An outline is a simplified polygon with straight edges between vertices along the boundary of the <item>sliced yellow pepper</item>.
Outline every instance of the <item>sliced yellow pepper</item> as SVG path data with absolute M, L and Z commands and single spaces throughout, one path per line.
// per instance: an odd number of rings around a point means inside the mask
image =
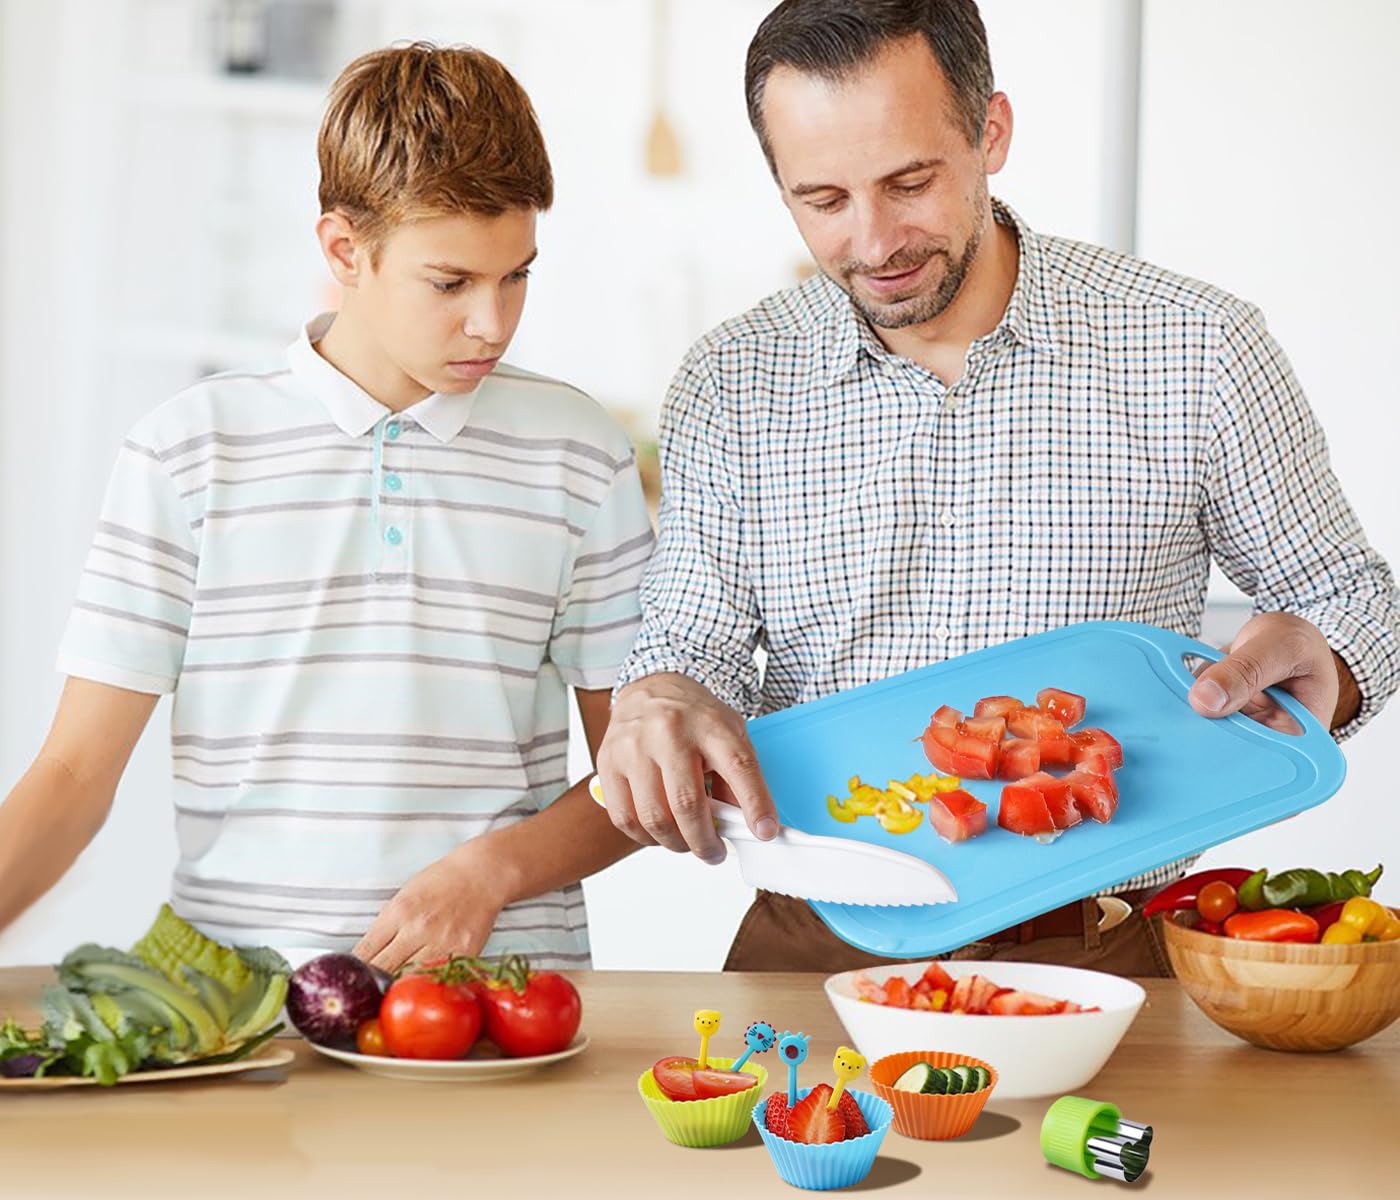
M 892 793 L 906 803 L 916 801 L 920 798 L 908 785 L 892 779 L 888 783 L 888 792 Z
M 903 812 L 886 809 L 878 813 L 878 819 L 883 828 L 888 832 L 894 834 L 902 834 L 910 832 L 918 826 L 923 819 L 923 812 L 910 806 L 906 805 Z
M 961 786 L 961 778 L 954 776 L 939 776 L 936 785 L 936 791 L 940 793 L 944 793 L 958 790 Z
M 833 795 L 828 794 L 827 799 L 827 808 L 833 818 L 844 823 L 855 823 L 858 814 L 844 805 Z
M 931 1000 L 934 1010 L 941 1011 L 945 1008 L 950 994 L 944 989 L 937 989 L 932 993 Z

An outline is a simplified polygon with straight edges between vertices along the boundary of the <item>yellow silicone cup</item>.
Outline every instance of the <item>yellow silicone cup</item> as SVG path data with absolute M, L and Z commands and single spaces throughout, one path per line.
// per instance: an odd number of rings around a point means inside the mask
M 745 1136 L 751 1124 L 751 1113 L 767 1082 L 768 1074 L 764 1067 L 751 1060 L 741 1068 L 743 1073 L 754 1076 L 756 1083 L 754 1087 L 730 1095 L 690 1101 L 677 1101 L 667 1098 L 657 1084 L 650 1069 L 643 1072 L 638 1081 L 638 1089 L 643 1101 L 666 1139 L 676 1145 L 692 1148 L 703 1148 L 727 1145 Z M 730 1070 L 734 1059 L 709 1057 L 707 1065 L 720 1070 Z

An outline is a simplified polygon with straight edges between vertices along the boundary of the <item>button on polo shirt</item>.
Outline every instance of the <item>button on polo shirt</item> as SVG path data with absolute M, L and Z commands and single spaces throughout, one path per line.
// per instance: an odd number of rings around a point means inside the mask
M 567 687 L 609 688 L 638 626 L 637 586 L 653 540 L 632 452 L 624 434 L 593 400 L 563 384 L 502 365 L 470 394 L 432 396 L 393 414 L 322 358 L 312 344 L 330 327 L 327 315 L 309 325 L 278 370 L 228 373 L 200 382 L 137 423 L 119 453 L 59 655 L 60 671 L 125 688 L 174 695 L 172 723 L 173 794 L 179 852 L 171 899 L 179 914 L 224 942 L 348 950 L 407 879 L 464 841 L 537 813 L 566 789 Z M 574 968 L 590 961 L 581 889 L 575 885 L 505 909 L 484 952 L 529 954 L 543 964 Z

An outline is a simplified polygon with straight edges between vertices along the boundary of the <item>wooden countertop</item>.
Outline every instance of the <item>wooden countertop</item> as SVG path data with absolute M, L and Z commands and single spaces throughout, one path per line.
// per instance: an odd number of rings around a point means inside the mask
M 299 1200 L 414 1196 L 413 1187 L 427 1184 L 444 1197 L 754 1197 L 795 1195 L 778 1178 L 755 1131 L 731 1148 L 687 1151 L 664 1142 L 636 1093 L 636 1076 L 663 1054 L 695 1052 L 689 1016 L 697 1006 L 720 1008 L 731 1032 L 756 1018 L 811 1032 L 816 1058 L 826 1059 L 845 1035 L 814 974 L 578 973 L 590 1049 L 575 1059 L 518 1079 L 474 1084 L 413 1083 L 378 1079 L 328 1060 L 293 1040 L 298 1060 L 286 1071 L 189 1082 L 0 1094 L 0 1195 L 7 1197 L 294 1197 Z M 1127 1117 L 1155 1126 L 1150 1171 L 1133 1188 L 1159 1197 L 1351 1197 L 1394 1190 L 1400 1169 L 1395 1113 L 1400 1110 L 1400 1023 L 1348 1052 L 1307 1055 L 1257 1050 L 1210 1024 L 1173 981 L 1146 979 L 1148 1003 L 1101 1074 L 1079 1093 L 1116 1103 Z M 999 1101 L 994 1094 L 974 1130 L 956 1142 L 917 1142 L 889 1132 L 863 1191 L 930 1197 L 1086 1197 L 1097 1183 L 1046 1165 L 1038 1149 L 1039 1124 L 1051 1099 Z M 29 1021 L 46 968 L 0 969 L 0 1011 Z

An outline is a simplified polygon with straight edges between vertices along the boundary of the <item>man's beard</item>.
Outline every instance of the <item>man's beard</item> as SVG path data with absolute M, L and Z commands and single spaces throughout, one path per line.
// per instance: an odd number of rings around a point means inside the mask
M 886 329 L 896 329 L 924 323 L 937 317 L 949 306 L 957 295 L 977 255 L 985 224 L 981 216 L 982 206 L 978 205 L 979 219 L 969 235 L 961 255 L 954 259 L 949 251 L 928 243 L 902 249 L 884 263 L 873 268 L 857 263 L 842 263 L 839 268 L 839 280 L 859 312 L 873 326 Z M 852 275 L 878 273 L 887 274 L 913 270 L 935 257 L 943 259 L 944 272 L 937 288 L 930 293 L 883 303 L 873 301 L 859 294 L 853 286 Z

